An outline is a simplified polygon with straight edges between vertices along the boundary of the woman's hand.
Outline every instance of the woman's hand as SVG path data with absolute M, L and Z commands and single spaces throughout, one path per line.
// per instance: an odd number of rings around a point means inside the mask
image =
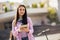
M 28 28 L 24 28 L 25 33 L 26 32 L 29 32 L 29 29 Z
M 19 32 L 29 32 L 29 30 L 27 26 L 28 25 L 21 25 L 19 30 L 21 31 Z
M 20 27 L 21 32 L 24 31 L 24 28 L 22 27 Z
M 18 29 L 18 32 L 22 32 L 23 30 L 22 26 L 21 28 L 20 26 Z

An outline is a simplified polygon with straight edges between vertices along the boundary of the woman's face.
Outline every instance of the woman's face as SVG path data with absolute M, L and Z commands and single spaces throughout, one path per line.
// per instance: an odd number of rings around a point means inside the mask
M 19 15 L 22 16 L 23 16 L 25 12 L 25 8 L 21 6 L 20 8 L 19 6 Z

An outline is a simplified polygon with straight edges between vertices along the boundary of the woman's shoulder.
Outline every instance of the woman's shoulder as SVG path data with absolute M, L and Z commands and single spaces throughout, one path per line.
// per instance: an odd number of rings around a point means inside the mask
M 13 25 L 15 22 L 15 18 L 12 22 Z
M 31 20 L 31 18 L 29 17 L 27 17 L 27 20 Z
M 30 17 L 27 17 L 28 22 L 32 21 Z
M 15 20 L 14 18 L 12 22 L 15 22 Z

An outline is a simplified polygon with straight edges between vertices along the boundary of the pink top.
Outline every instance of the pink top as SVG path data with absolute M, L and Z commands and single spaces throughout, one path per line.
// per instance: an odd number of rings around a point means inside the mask
M 12 21 L 12 32 L 13 36 L 16 36 L 17 40 L 21 40 L 21 36 L 22 38 L 21 34 L 23 34 L 18 32 L 18 30 L 19 26 L 20 28 L 21 23 L 19 22 L 17 22 L 17 24 L 14 28 L 13 23 Z M 28 17 L 28 19 L 27 17 L 28 23 L 29 33 L 27 33 L 28 39 L 31 40 L 35 40 L 34 36 L 33 35 L 33 31 L 34 33 L 33 29 L 33 25 L 31 20 L 32 19 Z M 26 36 L 25 34 L 24 36 Z

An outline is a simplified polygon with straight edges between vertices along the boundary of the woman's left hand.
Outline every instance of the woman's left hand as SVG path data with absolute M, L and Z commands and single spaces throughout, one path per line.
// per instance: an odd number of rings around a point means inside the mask
M 26 32 L 29 32 L 29 29 L 28 28 L 24 28 L 25 33 Z

